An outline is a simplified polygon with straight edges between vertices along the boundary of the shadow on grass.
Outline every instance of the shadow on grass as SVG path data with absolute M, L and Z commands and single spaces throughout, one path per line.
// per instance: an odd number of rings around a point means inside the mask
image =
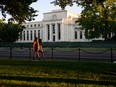
M 116 82 L 106 81 L 99 81 L 91 80 L 77 79 L 70 79 L 66 78 L 68 79 L 64 78 L 47 78 L 33 77 L 29 77 L 15 76 L 0 76 L 0 79 L 9 80 L 15 80 L 24 81 L 28 81 L 32 82 L 30 81 L 44 82 L 58 82 L 56 83 L 65 82 L 66 83 L 79 84 L 77 83 L 82 84 L 88 84 L 101 85 L 107 85 L 108 86 L 109 85 L 116 86 Z

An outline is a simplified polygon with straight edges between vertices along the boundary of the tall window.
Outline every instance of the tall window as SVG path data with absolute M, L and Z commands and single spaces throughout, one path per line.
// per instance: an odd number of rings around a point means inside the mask
M 30 37 L 31 41 L 33 36 L 32 35 L 32 29 L 30 32 Z
M 80 31 L 80 39 L 82 39 L 82 31 Z
M 25 40 L 25 31 L 23 31 L 23 40 Z
M 75 28 L 75 39 L 77 39 L 77 29 L 79 28 Z
M 48 36 L 48 40 L 50 40 L 50 26 L 51 25 L 47 24 Z
M 27 31 L 27 40 L 29 40 L 29 31 Z
M 20 32 L 20 40 L 22 40 L 22 32 Z
M 40 39 L 40 30 L 38 30 L 38 36 Z
M 54 35 L 55 33 L 55 24 L 52 25 L 53 33 Z
M 33 27 L 33 25 L 30 25 L 30 27 Z
M 36 36 L 36 30 L 34 30 L 34 39 Z
M 34 24 L 34 27 L 36 27 L 36 24 Z
M 40 27 L 40 24 L 38 24 L 38 27 Z
M 55 35 L 53 35 L 53 41 L 55 41 Z
M 61 37 L 61 31 L 60 24 L 58 24 L 58 38 L 60 41 Z

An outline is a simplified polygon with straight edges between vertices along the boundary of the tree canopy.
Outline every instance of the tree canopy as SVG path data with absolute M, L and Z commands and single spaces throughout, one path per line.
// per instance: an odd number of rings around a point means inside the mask
M 77 3 L 75 4 L 79 5 L 83 7 L 83 9 L 81 13 L 81 17 L 76 21 L 78 22 L 81 27 L 82 25 L 82 29 L 85 29 L 85 34 L 86 38 L 91 39 L 91 38 L 95 38 L 104 37 L 107 41 L 107 39 L 111 39 L 110 37 L 112 33 L 113 37 L 116 37 L 116 0 L 71 0 L 70 3 L 72 3 L 73 6 L 73 3 Z M 54 3 L 55 5 L 59 5 L 60 7 L 64 9 L 68 5 L 69 1 L 68 3 L 63 3 L 64 8 L 62 7 L 60 3 L 64 0 L 55 0 Z M 55 2 L 60 2 L 58 3 Z
M 81 26 L 85 29 L 85 35 L 86 37 L 91 39 L 92 38 L 96 38 L 101 37 L 103 36 L 106 40 L 111 38 L 111 34 L 113 34 L 113 36 L 115 36 L 116 30 L 116 4 L 115 6 L 116 0 L 107 0 L 103 2 L 97 3 L 97 0 L 95 0 L 90 4 L 83 4 L 84 9 L 81 14 L 81 17 L 78 21 Z
M 73 3 L 77 3 L 79 5 L 87 4 L 91 4 L 94 0 L 55 0 L 50 3 L 56 5 L 57 5 L 61 7 L 63 9 L 65 9 L 67 5 L 72 6 L 73 6 Z M 99 3 L 106 1 L 107 0 L 96 0 L 98 4 Z
M 0 29 L 0 42 L 15 42 L 18 38 L 21 31 L 23 30 L 24 26 L 18 25 L 20 24 L 6 23 L 0 22 L 0 26 L 1 24 Z
M 35 9 L 29 6 L 32 4 L 32 3 L 38 1 L 36 0 L 1 0 L 0 3 L 0 12 L 2 13 L 4 20 L 6 18 L 6 14 L 12 15 L 11 16 L 11 18 L 9 18 L 9 21 L 15 21 L 19 23 L 20 24 L 26 20 L 30 21 L 35 19 L 33 18 L 38 15 L 36 15 L 37 10 L 33 10 Z

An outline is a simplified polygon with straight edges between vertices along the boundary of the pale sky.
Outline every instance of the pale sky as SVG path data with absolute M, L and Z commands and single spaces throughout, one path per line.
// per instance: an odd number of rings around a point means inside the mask
M 43 0 L 38 0 L 38 1 L 34 3 L 31 5 L 34 9 L 40 11 L 36 13 L 39 15 L 36 17 L 35 18 L 34 22 L 35 21 L 41 21 L 43 18 L 43 13 L 50 12 L 52 10 L 62 9 L 58 6 L 55 6 L 52 4 L 49 3 L 55 0 L 45 0 L 47 1 Z M 82 10 L 80 6 L 79 8 L 76 4 L 71 7 L 68 6 L 65 8 L 73 12 L 74 13 L 79 14 L 81 11 Z M 0 14 L 0 20 L 2 17 L 0 12 Z

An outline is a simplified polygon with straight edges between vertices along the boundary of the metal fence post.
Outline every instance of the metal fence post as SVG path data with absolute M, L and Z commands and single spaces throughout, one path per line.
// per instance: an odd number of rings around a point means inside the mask
M 79 57 L 79 63 L 80 61 L 80 47 L 79 50 L 79 55 L 78 53 Z
M 53 59 L 53 46 L 52 48 L 52 61 Z
M 10 59 L 12 59 L 12 47 L 10 47 Z
M 31 47 L 29 47 L 29 59 L 31 59 Z
M 113 58 L 112 47 L 111 50 L 111 63 L 113 63 Z

